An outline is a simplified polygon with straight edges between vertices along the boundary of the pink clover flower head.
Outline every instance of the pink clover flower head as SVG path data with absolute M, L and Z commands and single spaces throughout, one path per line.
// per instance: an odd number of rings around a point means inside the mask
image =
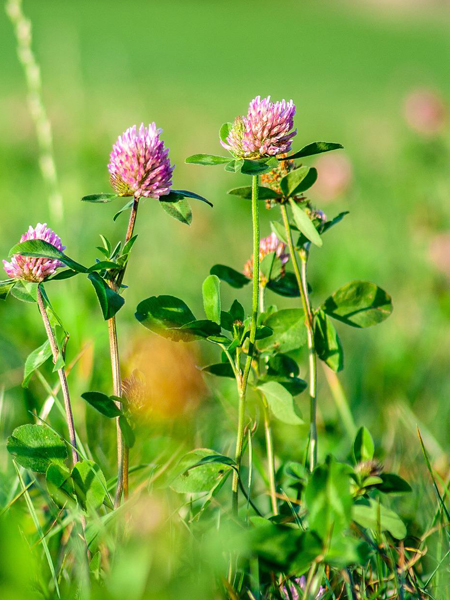
M 249 105 L 247 116 L 237 117 L 229 132 L 225 142 L 221 141 L 222 145 L 237 158 L 244 158 L 255 159 L 287 153 L 291 150 L 292 139 L 298 131 L 293 129 L 293 119 L 297 108 L 291 99 L 288 103 L 285 99 L 274 103 L 270 102 L 270 96 L 263 99 L 258 95 Z
M 65 265 L 57 259 L 31 257 L 15 254 L 12 257 L 10 262 L 3 260 L 4 268 L 9 277 L 35 283 L 40 283 L 55 273 L 57 269 Z M 38 223 L 35 228 L 30 226 L 27 232 L 21 236 L 20 242 L 24 242 L 30 240 L 43 240 L 49 243 L 62 252 L 66 248 L 62 244 L 60 238 L 45 224 Z
M 289 600 L 300 600 L 303 595 L 304 594 L 300 595 L 299 589 L 304 592 L 306 585 L 306 579 L 303 574 L 300 578 L 296 578 L 291 582 L 286 585 L 282 586 L 281 590 L 281 594 L 284 599 Z M 324 596 L 325 590 L 321 585 L 315 597 L 318 600 Z M 287 585 L 289 585 L 289 589 L 290 595 L 288 592 Z
M 442 133 L 444 129 L 448 115 L 447 107 L 443 99 L 439 94 L 432 90 L 426 89 L 417 89 L 408 95 L 404 104 L 404 115 L 407 123 L 411 129 L 424 136 L 430 138 L 435 137 Z
M 270 236 L 260 239 L 260 245 L 259 258 L 261 263 L 263 258 L 273 252 L 280 259 L 283 269 L 281 275 L 282 277 L 284 274 L 284 266 L 289 260 L 289 253 L 286 252 L 286 244 L 278 239 L 273 231 Z M 247 277 L 251 278 L 253 274 L 254 255 L 245 263 L 243 271 Z
M 158 199 L 162 196 L 168 194 L 171 189 L 173 167 L 168 156 L 168 151 L 165 147 L 164 142 L 160 139 L 161 129 L 157 129 L 155 123 L 151 123 L 147 128 L 142 123 L 138 130 L 136 126 L 129 127 L 117 140 L 112 149 L 108 166 L 111 184 L 115 191 L 122 196 L 134 195 L 138 197 L 150 197 Z

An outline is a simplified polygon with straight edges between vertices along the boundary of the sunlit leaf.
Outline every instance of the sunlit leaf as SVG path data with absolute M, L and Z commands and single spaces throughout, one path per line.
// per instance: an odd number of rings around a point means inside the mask
M 229 163 L 231 158 L 227 157 L 223 157 L 215 155 L 203 154 L 196 154 L 186 158 L 185 162 L 188 164 L 195 164 L 207 166 L 212 166 Z
M 380 531 L 387 531 L 395 538 L 400 540 L 405 538 L 407 533 L 406 526 L 398 515 L 393 511 L 376 502 L 372 499 L 367 500 L 363 499 L 353 506 L 352 515 L 353 520 L 361 526 L 372 530 L 375 532 Z
M 190 225 L 192 221 L 192 212 L 188 201 L 182 198 L 175 200 L 166 200 L 164 196 L 162 196 L 159 201 L 160 205 L 165 211 L 168 214 L 172 217 L 185 224 Z
M 285 423 L 293 425 L 298 425 L 304 422 L 300 415 L 298 410 L 295 405 L 293 397 L 281 383 L 274 381 L 271 381 L 258 385 L 258 389 L 264 394 L 270 409 L 275 418 Z
M 294 308 L 296 309 L 283 309 L 272 314 L 264 320 L 264 324 L 273 330 L 272 336 L 258 342 L 258 348 L 262 351 L 290 352 L 303 346 L 306 342 L 306 331 L 304 313 L 302 309 Z
M 341 144 L 337 143 L 323 142 L 314 142 L 307 145 L 300 150 L 291 155 L 286 157 L 278 160 L 285 160 L 302 158 L 326 152 L 344 148 Z
M 303 233 L 306 238 L 316 245 L 320 247 L 323 243 L 321 238 L 317 230 L 312 222 L 310 218 L 302 208 L 297 204 L 294 201 L 290 200 L 290 204 L 292 211 L 294 220 L 299 230 Z
M 208 491 L 214 487 L 220 480 L 230 472 L 230 465 L 223 464 L 222 456 L 213 450 L 200 448 L 188 453 L 181 459 L 174 471 L 173 477 L 170 486 L 175 492 L 182 493 L 196 493 Z M 204 458 L 209 458 L 217 459 L 218 462 L 211 461 L 204 464 L 199 464 Z
M 86 511 L 97 509 L 103 502 L 107 492 L 107 487 L 105 478 L 99 466 L 94 462 L 90 460 L 84 460 L 75 464 L 72 473 L 72 478 L 74 485 L 74 490 L 78 500 L 82 509 Z
M 373 283 L 364 281 L 353 281 L 340 288 L 329 297 L 321 307 L 326 314 L 348 325 L 359 328 L 369 327 L 377 324 L 389 317 L 393 310 L 392 299 L 385 291 Z
M 35 424 L 28 424 L 17 427 L 13 432 L 7 441 L 7 450 L 21 466 L 44 474 L 51 463 L 56 463 L 63 464 L 68 455 L 66 444 L 59 436 L 46 426 Z
M 374 443 L 372 437 L 370 433 L 366 428 L 362 426 L 358 431 L 354 443 L 353 448 L 353 452 L 354 458 L 356 463 L 369 461 L 373 459 L 374 453 Z
M 220 279 L 215 275 L 209 275 L 204 281 L 202 286 L 203 304 L 205 313 L 208 319 L 220 325 L 221 321 L 221 306 L 220 283 Z
M 28 384 L 34 372 L 52 356 L 52 350 L 50 344 L 47 339 L 42 345 L 29 354 L 26 360 L 24 370 L 24 375 L 22 383 L 22 387 L 28 387 Z

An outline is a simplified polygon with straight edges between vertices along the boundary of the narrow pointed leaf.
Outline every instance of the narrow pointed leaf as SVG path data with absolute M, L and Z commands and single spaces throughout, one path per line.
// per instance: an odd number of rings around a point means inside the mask
M 88 272 L 90 273 L 98 271 L 112 269 L 117 269 L 121 266 L 114 262 L 110 261 L 99 261 L 99 262 L 88 268 Z
M 95 194 L 84 196 L 81 200 L 85 202 L 98 203 L 107 203 L 112 201 L 120 197 L 119 195 L 112 193 L 98 193 L 100 194 Z
M 52 352 L 50 344 L 47 339 L 42 345 L 29 354 L 26 360 L 24 368 L 24 377 L 22 383 L 22 387 L 26 388 L 34 372 L 52 356 Z
M 293 215 L 294 220 L 299 230 L 304 234 L 306 238 L 319 247 L 321 247 L 323 243 L 321 238 L 319 234 L 311 220 L 307 214 L 294 201 L 290 200 L 290 203 Z
M 278 239 L 286 244 L 288 243 L 287 237 L 285 229 L 284 224 L 281 223 L 276 221 L 272 221 L 270 224 L 272 230 L 278 238 Z
M 319 310 L 316 316 L 314 333 L 315 345 L 317 353 L 320 359 L 326 363 L 333 371 L 337 372 L 342 370 L 344 366 L 344 358 L 343 349 L 339 338 L 335 328 L 332 322 L 322 310 Z
M 128 210 L 133 206 L 134 200 L 130 200 L 117 212 L 115 214 L 113 218 L 113 221 L 116 221 L 119 216 L 124 212 Z
M 196 154 L 186 158 L 185 162 L 188 164 L 197 164 L 207 166 L 212 166 L 229 163 L 231 158 L 214 155 L 204 154 Z
M 212 364 L 202 368 L 202 371 L 219 377 L 223 377 L 234 378 L 234 373 L 232 368 L 229 362 L 224 363 L 220 363 Z
M 208 319 L 220 325 L 221 321 L 221 306 L 220 283 L 219 278 L 215 275 L 209 275 L 202 284 L 203 304 L 205 313 Z
M 135 435 L 133 430 L 127 418 L 123 415 L 119 417 L 119 425 L 125 441 L 125 443 L 128 448 L 132 448 L 135 443 Z
M 203 197 L 193 192 L 185 190 L 172 190 L 172 192 L 176 194 L 181 197 L 185 198 L 186 197 L 199 200 L 207 204 L 212 207 L 213 205 L 210 201 Z M 161 200 L 163 200 L 167 197 L 162 195 Z
M 109 287 L 105 280 L 97 273 L 95 272 L 89 274 L 88 278 L 91 282 L 96 292 L 105 321 L 111 318 L 121 309 L 125 302 L 122 296 L 121 296 Z
M 105 394 L 96 391 L 81 393 L 81 397 L 100 413 L 109 418 L 114 418 L 120 416 L 122 412 L 111 398 Z
M 374 458 L 374 444 L 373 439 L 368 429 L 363 426 L 358 430 L 355 440 L 354 444 L 353 449 L 354 458 L 356 463 L 370 461 Z
M 344 211 L 340 213 L 337 216 L 330 220 L 325 222 L 322 227 L 322 234 L 324 233 L 337 224 L 348 214 L 349 214 L 349 211 Z
M 297 152 L 289 156 L 278 160 L 285 160 L 302 158 L 326 152 L 344 148 L 341 144 L 337 143 L 323 142 L 314 142 L 307 145 Z

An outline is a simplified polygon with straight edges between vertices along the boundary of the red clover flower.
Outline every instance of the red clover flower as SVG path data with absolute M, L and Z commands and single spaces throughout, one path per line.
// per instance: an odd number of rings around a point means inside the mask
M 40 283 L 55 273 L 56 269 L 65 265 L 57 259 L 29 257 L 17 254 L 13 255 L 10 262 L 3 260 L 4 268 L 7 274 L 10 278 L 19 279 L 35 283 Z M 59 250 L 63 251 L 66 247 L 62 245 L 60 238 L 45 224 L 38 223 L 35 228 L 30 226 L 27 232 L 21 236 L 20 242 L 24 242 L 30 240 L 43 240 L 51 244 Z
M 122 196 L 150 197 L 158 199 L 162 196 L 168 194 L 171 189 L 173 167 L 170 163 L 168 151 L 165 147 L 164 142 L 160 139 L 161 129 L 157 129 L 155 123 L 151 123 L 147 128 L 142 123 L 138 131 L 136 126 L 130 127 L 117 140 L 113 147 L 110 157 L 110 162 L 108 166 L 111 184 L 115 191 Z
M 293 138 L 298 131 L 293 130 L 293 119 L 296 109 L 295 105 L 292 100 L 270 103 L 270 96 L 263 99 L 258 95 L 249 105 L 247 116 L 241 116 L 236 118 L 225 142 L 221 142 L 224 148 L 230 151 L 237 158 L 257 159 L 269 156 L 276 156 L 290 151 Z

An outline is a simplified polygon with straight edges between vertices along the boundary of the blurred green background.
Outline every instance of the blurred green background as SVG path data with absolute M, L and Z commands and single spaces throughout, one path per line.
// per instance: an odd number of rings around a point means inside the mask
M 0 12 L 0 179 L 3 198 L 0 207 L 0 256 L 4 256 L 29 225 L 45 221 L 62 236 L 68 255 L 86 264 L 94 262 L 100 232 L 115 242 L 124 236 L 127 216 L 111 221 L 119 205 L 87 205 L 79 201 L 86 194 L 110 190 L 107 167 L 112 142 L 131 124 L 157 122 L 176 166 L 173 185 L 205 195 L 215 204 L 213 210 L 201 203 L 192 205 L 194 216 L 191 228 L 174 221 L 152 200 L 144 202 L 137 220 L 138 239 L 125 281 L 130 285 L 119 321 L 125 375 L 148 356 L 155 376 L 155 396 L 164 404 L 166 392 L 177 398 L 167 401 L 167 416 L 178 416 L 202 385 L 194 365 L 209 363 L 205 347 L 179 347 L 156 340 L 133 319 L 135 305 L 148 295 L 173 294 L 182 298 L 201 316 L 201 283 L 217 261 L 241 269 L 251 251 L 250 205 L 245 201 L 227 196 L 226 190 L 244 184 L 244 176 L 226 174 L 220 167 L 204 168 L 183 164 L 186 156 L 198 152 L 221 153 L 218 136 L 219 125 L 245 112 L 248 102 L 256 95 L 293 99 L 297 106 L 295 149 L 314 140 L 340 141 L 346 148 L 340 159 L 317 164 L 323 176 L 310 194 L 311 200 L 331 217 L 345 209 L 351 214 L 327 236 L 323 249 L 312 249 L 310 275 L 316 306 L 339 286 L 353 279 L 371 279 L 393 295 L 395 309 L 392 317 L 379 327 L 365 331 L 340 329 L 347 365 L 339 376 L 357 425 L 364 424 L 372 430 L 388 465 L 413 479 L 422 460 L 414 426 L 419 423 L 436 465 L 444 475 L 447 467 L 450 381 L 448 375 L 450 344 L 450 244 L 446 236 L 450 223 L 449 129 L 444 108 L 450 101 L 450 59 L 449 12 L 445 6 L 405 4 L 381 8 L 369 3 L 247 0 L 88 1 L 42 0 L 23 4 L 33 27 L 33 48 L 41 68 L 44 102 L 53 128 L 55 157 L 65 213 L 61 223 L 49 209 L 49 191 L 41 176 L 35 129 L 27 104 L 27 86 L 17 55 L 13 28 L 2 8 Z M 71 376 L 77 421 L 81 425 L 86 408 L 76 396 L 89 388 L 111 392 L 107 350 L 107 330 L 89 283 L 83 278 L 48 285 L 48 292 L 70 333 L 69 360 L 83 347 L 88 348 Z M 2 444 L 14 426 L 31 418 L 27 412 L 41 406 L 47 394 L 35 378 L 27 391 L 20 387 L 24 359 L 45 337 L 35 308 L 11 298 L 1 306 L 0 376 L 4 390 L 0 425 Z M 348 446 L 344 429 L 322 370 L 320 372 L 319 411 L 321 454 Z M 205 411 L 191 411 L 188 450 L 195 442 L 221 450 L 220 427 L 203 426 L 209 416 L 220 425 L 219 392 L 204 395 Z M 437 103 L 434 129 L 427 131 L 430 108 L 404 108 L 409 97 L 418 90 L 429 89 L 429 101 Z M 279 443 L 294 452 L 303 448 L 307 432 L 289 431 Z M 161 380 L 174 377 L 174 369 L 190 373 L 185 382 L 167 392 Z M 222 285 L 227 305 L 236 296 L 249 307 L 251 290 L 234 292 Z M 276 211 L 262 211 L 262 233 L 268 235 Z M 307 397 L 300 397 L 299 404 L 307 415 Z M 267 299 L 288 306 L 296 300 Z

